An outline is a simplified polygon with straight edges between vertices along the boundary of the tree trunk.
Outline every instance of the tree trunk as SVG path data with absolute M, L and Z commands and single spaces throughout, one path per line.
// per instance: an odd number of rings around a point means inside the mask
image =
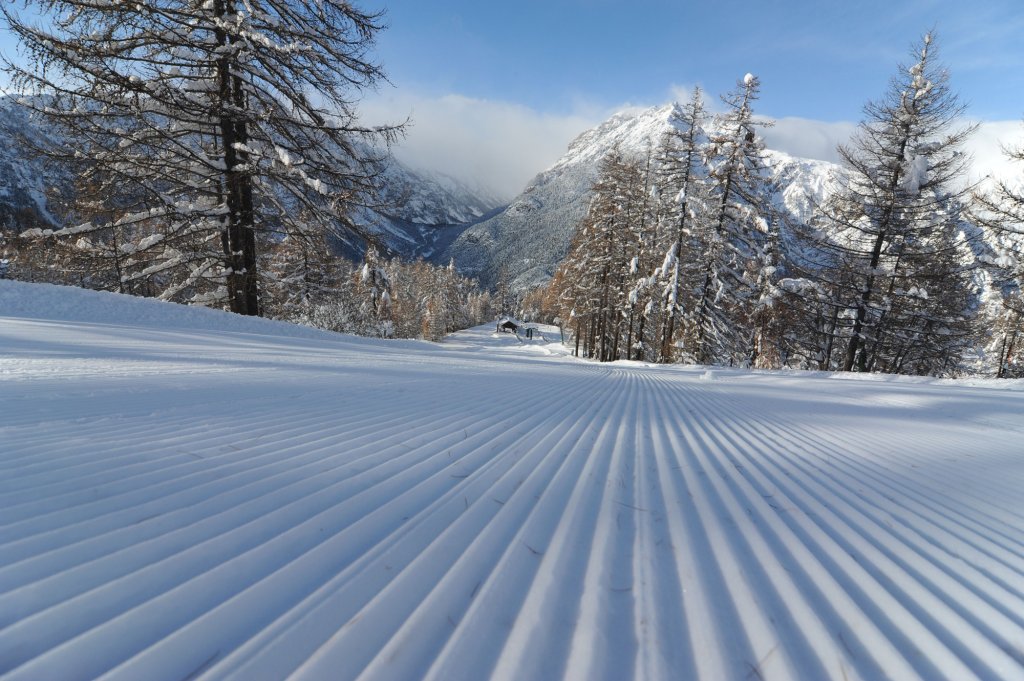
M 233 62 L 229 48 L 236 41 L 222 30 L 218 30 L 215 37 L 223 55 L 217 62 L 217 72 L 219 84 L 220 128 L 224 155 L 226 199 L 228 210 L 224 243 L 226 260 L 230 273 L 227 279 L 228 294 L 232 312 L 245 315 L 260 315 L 259 305 L 254 218 L 254 207 L 251 176 L 247 172 L 238 170 L 249 160 L 244 148 L 248 141 L 247 125 L 230 112 L 244 109 L 245 99 L 241 78 L 232 72 Z M 233 0 L 214 0 L 214 10 L 219 17 L 233 12 Z
M 642 314 L 638 323 L 637 340 L 638 347 L 635 358 L 636 361 L 643 361 L 643 353 L 644 349 L 643 342 L 643 337 L 646 317 Z
M 635 313 L 634 306 L 631 305 L 628 321 L 628 327 L 626 349 L 626 358 L 630 360 L 632 352 L 634 321 Z
M 696 358 L 698 363 L 704 364 L 708 364 L 707 333 L 708 316 L 710 315 L 708 296 L 708 292 L 711 282 L 711 266 L 709 262 L 705 272 L 705 279 L 702 291 L 701 298 L 698 308 L 698 317 L 696 327 Z
M 827 338 L 826 345 L 823 355 L 823 358 L 819 364 L 819 370 L 831 370 L 832 364 L 832 360 L 833 348 L 835 340 L 835 334 L 838 322 L 839 310 L 839 305 L 833 305 L 833 311 L 826 337 Z

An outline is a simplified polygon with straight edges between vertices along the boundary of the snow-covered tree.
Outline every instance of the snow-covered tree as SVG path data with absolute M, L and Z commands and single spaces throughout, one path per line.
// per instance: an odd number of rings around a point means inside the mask
M 302 232 L 287 233 L 264 239 L 265 244 L 261 250 L 260 271 L 261 302 L 264 315 L 275 318 L 294 321 L 305 317 L 317 303 L 341 294 L 340 285 L 343 277 L 341 260 L 334 254 L 330 241 L 330 234 L 324 229 L 318 229 L 315 222 L 301 221 L 305 228 Z
M 388 338 L 394 336 L 394 326 L 392 314 L 392 278 L 376 249 L 371 248 L 366 252 L 364 262 L 359 272 L 359 283 L 358 288 L 363 294 L 362 313 L 369 326 L 363 334 Z
M 990 348 L 994 353 L 996 361 L 995 377 L 1000 378 L 1024 378 L 1024 298 L 1019 287 L 1012 291 L 1002 291 L 1000 298 L 1001 306 L 994 318 L 990 333 Z
M 791 349 L 786 334 L 790 321 L 788 310 L 782 301 L 785 292 L 778 286 L 783 265 L 780 244 L 780 223 L 783 218 L 769 209 L 764 218 L 768 224 L 768 229 L 748 276 L 752 285 L 751 290 L 752 307 L 749 313 L 748 322 L 750 326 L 747 356 L 747 362 L 755 368 L 778 368 L 787 365 Z
M 593 187 L 593 194 L 587 214 L 575 232 L 567 254 L 554 278 L 561 290 L 560 298 L 564 307 L 562 316 L 570 321 L 576 342 L 575 352 L 582 356 L 601 356 L 604 344 L 599 348 L 598 339 L 602 333 L 609 294 L 611 261 L 615 250 L 618 206 L 615 200 L 618 190 L 616 170 L 624 162 L 618 149 L 614 149 L 601 160 L 598 178 Z
M 818 209 L 794 254 L 803 281 L 785 282 L 791 291 L 814 292 L 800 303 L 806 326 L 819 329 L 819 360 L 830 369 L 837 344 L 846 343 L 838 368 L 849 371 L 876 371 L 914 373 L 947 373 L 956 368 L 965 349 L 973 342 L 972 319 L 975 293 L 969 273 L 970 255 L 962 215 L 967 158 L 960 149 L 973 128 L 956 124 L 965 109 L 948 85 L 948 74 L 935 58 L 933 37 L 928 33 L 914 49 L 914 64 L 900 69 L 883 98 L 865 106 L 865 117 L 850 144 L 838 148 L 846 170 L 838 176 L 839 190 Z M 810 314 L 817 321 L 805 322 Z
M 713 123 L 706 152 L 710 183 L 710 210 L 701 232 L 695 235 L 699 251 L 695 255 L 703 270 L 698 276 L 696 299 L 690 314 L 690 346 L 693 359 L 701 363 L 741 363 L 751 360 L 755 325 L 751 318 L 758 300 L 757 289 L 764 276 L 771 277 L 774 264 L 766 261 L 770 214 L 769 197 L 773 190 L 763 156 L 764 144 L 757 131 L 766 124 L 755 120 L 752 107 L 759 95 L 760 83 L 756 76 L 748 73 L 738 84 L 737 89 L 723 98 L 727 108 Z
M 661 283 L 660 300 L 663 312 L 659 343 L 658 362 L 670 362 L 675 360 L 675 346 L 685 313 L 688 288 L 697 275 L 693 270 L 696 263 L 693 238 L 700 231 L 699 222 L 706 219 L 708 183 L 702 147 L 706 115 L 701 90 L 697 87 L 686 105 L 674 111 L 671 118 L 671 127 L 662 139 L 658 153 L 657 184 L 664 209 L 659 214 L 664 226 L 662 230 L 664 257 L 654 275 Z
M 106 197 L 116 197 L 117 216 L 62 230 L 69 239 L 101 229 L 118 229 L 128 281 L 147 280 L 164 298 L 226 305 L 240 314 L 260 314 L 259 269 L 260 233 L 302 234 L 307 228 L 298 215 L 316 225 L 352 230 L 351 208 L 373 200 L 379 169 L 374 143 L 389 142 L 402 130 L 400 126 L 367 127 L 356 118 L 357 93 L 384 77 L 380 67 L 367 59 L 381 16 L 360 10 L 346 0 L 154 0 L 147 2 L 98 2 L 94 0 L 39 0 L 29 4 L 51 21 L 45 26 L 8 2 L 0 10 L 28 58 L 27 67 L 8 60 L 4 68 L 23 97 L 22 103 L 63 130 L 42 151 L 73 164 Z
M 492 320 L 494 312 L 489 294 L 481 290 L 477 282 L 462 276 L 449 267 L 441 267 L 421 261 L 406 262 L 397 258 L 385 259 L 372 249 L 362 264 L 340 261 L 338 286 L 325 296 L 315 297 L 308 310 L 289 318 L 293 321 L 331 330 L 375 337 L 439 340 L 446 334 L 458 329 L 471 327 Z
M 654 358 L 651 329 L 657 329 L 656 278 L 651 273 L 656 267 L 655 260 L 661 260 L 658 250 L 661 222 L 660 217 L 661 207 L 660 196 L 655 181 L 653 150 L 648 150 L 645 156 L 637 159 L 626 171 L 627 204 L 625 244 L 624 254 L 627 260 L 623 281 L 625 296 L 622 313 L 625 322 L 624 357 L 640 361 Z
M 990 279 L 991 300 L 986 311 L 989 333 L 986 351 L 995 358 L 994 366 L 996 377 L 1024 377 L 1024 195 L 1020 183 L 999 179 L 990 191 L 976 193 L 971 219 L 985 229 L 990 252 L 983 256 Z M 1006 149 L 1007 157 L 1018 162 L 1024 162 L 1024 147 Z
M 656 234 L 657 218 L 651 213 L 655 206 L 651 192 L 651 167 L 648 158 L 627 158 L 616 148 L 601 160 L 590 206 L 570 245 L 569 252 L 555 276 L 554 283 L 561 308 L 558 315 L 570 324 L 576 339 L 577 352 L 605 361 L 647 355 L 644 320 L 649 309 L 639 301 L 649 288 L 647 282 Z

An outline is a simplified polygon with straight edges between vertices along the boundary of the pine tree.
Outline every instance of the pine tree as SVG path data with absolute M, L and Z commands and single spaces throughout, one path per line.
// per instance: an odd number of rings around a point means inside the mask
M 648 159 L 628 159 L 617 149 L 613 149 L 601 161 L 590 205 L 572 240 L 566 257 L 555 276 L 553 284 L 558 289 L 552 295 L 560 301 L 560 318 L 568 320 L 575 335 L 576 353 L 606 361 L 649 355 L 649 349 L 645 342 L 648 305 L 640 305 L 640 295 L 648 295 L 650 262 L 656 240 L 658 222 L 651 193 L 651 167 Z
M 988 318 L 990 332 L 987 350 L 996 357 L 995 374 L 999 378 L 1024 376 L 1024 279 L 1024 192 L 1019 187 L 999 179 L 990 192 L 978 192 L 974 197 L 971 219 L 985 229 L 990 252 L 982 256 L 991 280 L 990 288 L 995 299 L 989 307 Z M 1024 148 L 1006 149 L 1007 157 L 1018 162 L 1024 162 Z
M 788 312 L 782 303 L 783 291 L 778 285 L 782 268 L 780 241 L 780 225 L 782 218 L 766 207 L 768 229 L 749 275 L 752 281 L 752 296 L 753 306 L 749 316 L 750 330 L 747 358 L 749 365 L 756 368 L 779 368 L 787 365 L 791 350 L 785 332 L 789 325 Z
M 626 261 L 626 270 L 623 277 L 624 297 L 622 315 L 626 325 L 622 356 L 627 359 L 644 360 L 651 354 L 647 337 L 649 333 L 647 322 L 655 316 L 654 294 L 656 279 L 650 274 L 654 270 L 660 223 L 660 207 L 659 195 L 655 184 L 653 150 L 648 150 L 644 157 L 636 159 L 624 168 L 627 196 L 627 212 L 625 216 L 624 253 Z
M 500 315 L 511 316 L 515 316 L 517 311 L 518 303 L 517 297 L 513 287 L 511 272 L 506 264 L 501 264 L 496 280 L 494 298 Z
M 1001 307 L 994 317 L 991 331 L 992 349 L 996 356 L 996 367 L 995 377 L 1000 378 L 1024 378 L 1024 296 L 1018 286 L 1009 291 L 1005 290 L 1001 292 Z
M 698 258 L 703 264 L 695 306 L 691 314 L 693 358 L 700 363 L 736 363 L 750 360 L 754 331 L 751 319 L 756 301 L 757 282 L 766 267 L 774 266 L 763 259 L 769 234 L 768 199 L 772 191 L 770 177 L 763 158 L 764 145 L 756 130 L 766 124 L 755 120 L 752 107 L 759 95 L 760 83 L 757 77 L 747 74 L 734 91 L 723 98 L 728 108 L 714 120 L 707 150 L 707 158 L 711 187 L 709 219 L 697 239 L 700 250 Z
M 568 252 L 554 279 L 563 287 L 560 296 L 567 310 L 565 317 L 570 320 L 575 336 L 575 354 L 586 357 L 597 356 L 603 360 L 607 339 L 597 342 L 604 332 L 610 284 L 610 265 L 615 248 L 615 220 L 618 210 L 615 198 L 618 192 L 616 170 L 623 160 L 617 148 L 601 159 L 598 178 L 592 188 L 593 192 L 587 214 L 581 222 L 571 240 Z
M 687 104 L 681 109 L 674 110 L 670 119 L 671 127 L 662 139 L 658 154 L 658 178 L 659 194 L 665 207 L 659 214 L 665 225 L 662 231 L 668 243 L 661 266 L 653 273 L 662 281 L 661 300 L 664 314 L 660 332 L 658 362 L 672 362 L 675 357 L 674 348 L 685 310 L 687 288 L 690 283 L 695 258 L 691 250 L 693 237 L 707 212 L 707 169 L 704 163 L 702 144 L 706 116 L 701 89 L 696 88 Z
M 392 279 L 376 250 L 372 248 L 365 253 L 365 260 L 359 274 L 360 289 L 364 292 L 365 299 L 363 309 L 368 328 L 363 333 L 368 335 L 386 338 L 394 337 L 394 327 L 392 311 Z
M 933 39 L 930 33 L 914 48 L 915 64 L 901 69 L 883 98 L 864 107 L 866 116 L 850 144 L 839 149 L 846 170 L 838 176 L 840 187 L 832 198 L 819 207 L 810 227 L 803 232 L 799 269 L 814 286 L 826 311 L 815 312 L 827 347 L 819 356 L 831 358 L 836 341 L 847 343 L 839 368 L 848 371 L 876 371 L 914 373 L 947 373 L 958 365 L 961 355 L 974 338 L 971 322 L 974 293 L 968 272 L 969 251 L 962 219 L 962 200 L 967 190 L 958 188 L 968 161 L 959 149 L 974 128 L 955 126 L 964 109 L 948 86 L 948 75 L 935 59 Z M 803 306 L 805 314 L 816 306 Z
M 86 181 L 95 181 L 105 195 L 118 198 L 119 216 L 111 222 L 86 224 L 63 232 L 69 238 L 101 228 L 118 228 L 124 255 L 139 264 L 129 278 L 149 280 L 165 298 L 224 304 L 240 314 L 260 314 L 259 265 L 260 232 L 300 233 L 306 227 L 295 218 L 301 212 L 316 224 L 355 230 L 348 217 L 353 206 L 373 200 L 380 160 L 370 145 L 393 140 L 401 126 L 366 127 L 356 119 L 355 94 L 384 77 L 381 68 L 366 59 L 381 18 L 341 0 L 163 0 L 156 2 L 95 2 L 91 0 L 39 0 L 35 9 L 52 18 L 52 28 L 39 27 L 6 2 L 0 10 L 31 60 L 31 68 L 7 62 L 5 68 L 19 92 L 37 95 L 22 100 L 34 113 L 45 117 L 64 133 L 43 149 L 50 157 L 79 165 Z

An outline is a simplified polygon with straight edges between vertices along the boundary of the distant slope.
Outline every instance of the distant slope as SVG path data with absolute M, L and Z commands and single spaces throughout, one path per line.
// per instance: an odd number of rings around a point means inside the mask
M 442 173 L 413 169 L 392 158 L 383 180 L 383 202 L 394 206 L 388 213 L 411 223 L 426 225 L 452 225 L 473 223 L 486 214 L 505 203 L 493 191 L 481 186 L 471 186 L 467 183 Z
M 383 178 L 382 206 L 376 210 L 362 212 L 359 221 L 378 237 L 385 250 L 408 259 L 422 258 L 440 260 L 441 251 L 468 226 L 486 217 L 505 204 L 491 191 L 481 186 L 473 186 L 444 174 L 410 168 L 391 158 Z M 356 252 L 361 253 L 362 244 L 354 244 Z
M 775 681 L 992 681 L 1024 678 L 1024 462 L 1020 454 L 1024 393 L 978 386 L 1023 387 L 1022 382 L 905 380 L 655 366 L 584 363 L 547 341 L 525 342 L 486 326 L 456 334 L 444 345 L 353 338 L 203 310 L 86 291 L 0 281 L 0 675 L 7 681 L 91 679 L 165 681 L 228 679 L 398 680 Z
M 669 105 L 636 112 L 619 113 L 599 126 L 583 133 L 571 143 L 566 154 L 549 169 L 537 175 L 504 211 L 465 230 L 441 256 L 445 260 L 452 256 L 461 270 L 492 286 L 501 267 L 506 265 L 514 277 L 514 285 L 521 290 L 545 282 L 565 256 L 571 237 L 587 210 L 591 187 L 596 178 L 599 160 L 617 146 L 625 153 L 644 154 L 649 147 L 656 146 L 669 126 L 671 113 L 679 105 Z M 820 199 L 827 189 L 830 174 L 836 166 L 827 162 L 795 158 L 773 150 L 767 155 L 775 176 L 782 183 L 782 192 L 776 201 L 793 215 L 805 215 L 809 207 L 807 195 Z

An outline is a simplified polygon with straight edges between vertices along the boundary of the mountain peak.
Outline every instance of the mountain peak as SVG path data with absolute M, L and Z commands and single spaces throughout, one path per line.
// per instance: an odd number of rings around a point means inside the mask
M 463 272 L 478 279 L 486 286 L 494 286 L 498 272 L 504 267 L 512 273 L 514 287 L 521 290 L 547 282 L 564 256 L 577 226 L 586 213 L 591 187 L 596 179 L 600 160 L 616 147 L 626 154 L 644 155 L 659 143 L 663 134 L 673 126 L 673 115 L 683 108 L 674 102 L 645 109 L 629 109 L 618 112 L 599 125 L 578 135 L 569 145 L 566 153 L 553 165 L 533 178 L 521 194 L 512 200 L 504 211 L 467 229 L 441 254 L 444 260 L 452 257 Z M 796 158 L 782 152 L 767 151 L 765 160 L 782 187 L 777 200 L 781 207 L 797 218 L 805 218 L 815 200 L 819 200 L 828 192 L 835 165 L 827 162 Z
M 606 121 L 595 127 L 580 134 L 570 143 L 567 153 L 552 166 L 551 170 L 582 162 L 596 162 L 616 146 L 631 152 L 638 153 L 657 143 L 661 134 L 670 128 L 672 114 L 680 105 L 674 103 L 643 109 L 628 109 L 615 113 Z

